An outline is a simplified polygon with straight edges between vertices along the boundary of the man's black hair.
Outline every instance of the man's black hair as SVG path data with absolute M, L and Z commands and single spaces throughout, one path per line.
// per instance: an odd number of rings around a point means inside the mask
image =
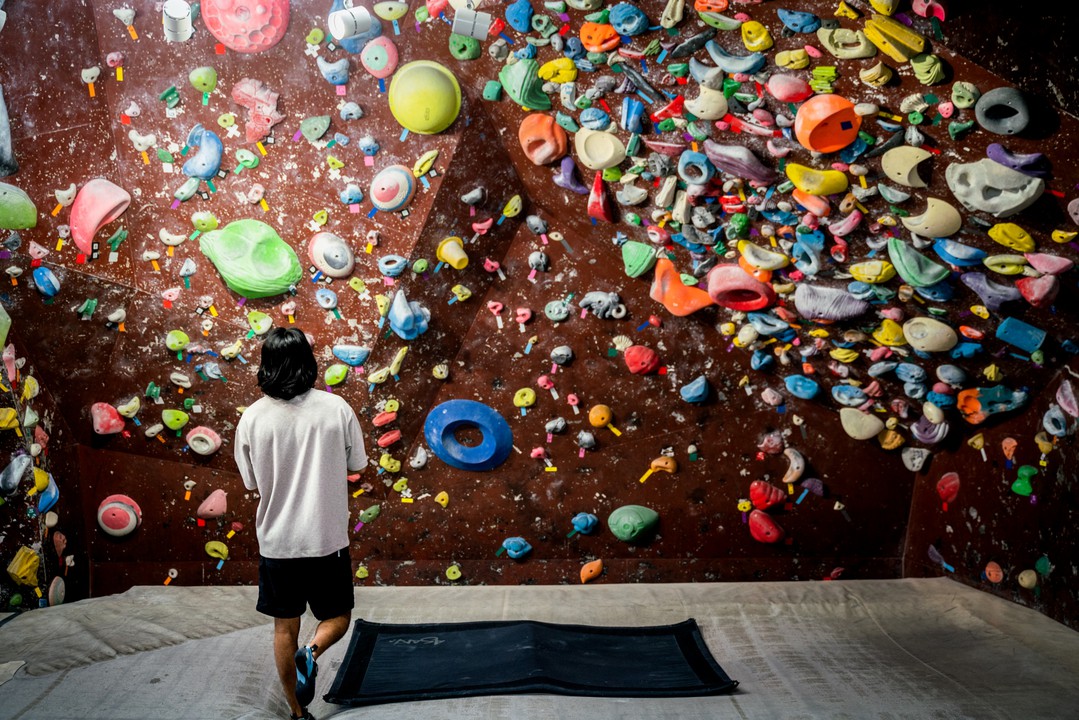
M 279 399 L 288 400 L 303 394 L 313 387 L 318 373 L 317 363 L 310 345 L 305 334 L 297 328 L 277 328 L 271 330 L 263 344 L 261 354 L 261 362 L 258 372 L 258 384 L 264 394 Z

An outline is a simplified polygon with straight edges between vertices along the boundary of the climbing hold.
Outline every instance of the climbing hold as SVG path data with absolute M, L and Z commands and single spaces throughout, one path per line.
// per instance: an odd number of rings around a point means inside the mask
M 123 537 L 133 532 L 142 523 L 142 514 L 141 509 L 135 501 L 126 495 L 118 494 L 106 497 L 99 505 L 97 513 L 97 521 L 100 528 L 106 533 L 115 537 Z
M 199 236 L 200 249 L 213 263 L 229 288 L 243 297 L 256 298 L 271 296 L 288 291 L 302 276 L 303 270 L 295 253 L 290 246 L 281 239 L 273 228 L 263 222 L 251 219 L 244 219 L 229 223 L 223 228 L 204 233 Z
M 391 112 L 398 123 L 410 131 L 422 134 L 437 134 L 448 128 L 458 116 L 461 106 L 461 90 L 456 78 L 447 68 L 433 61 L 421 60 L 408 63 L 397 70 L 391 81 L 388 94 L 388 100 Z
M 610 530 L 619 540 L 632 543 L 641 543 L 646 542 L 652 538 L 659 520 L 659 514 L 646 507 L 638 505 L 625 505 L 614 510 L 608 518 L 607 523 Z
M 90 410 L 93 427 L 95 433 L 101 435 L 115 434 L 121 432 L 124 428 L 124 420 L 113 406 L 107 403 L 101 402 L 92 404 Z
M 602 574 L 603 568 L 602 560 L 598 559 L 584 564 L 581 568 L 580 573 L 580 577 L 582 584 L 598 578 Z
M 800 106 L 796 115 L 794 129 L 798 142 L 811 151 L 823 153 L 837 152 L 848 146 L 857 138 L 862 122 L 861 116 L 856 113 L 854 104 L 841 96 L 832 94 L 814 96 Z
M 79 251 L 89 256 L 93 251 L 93 238 L 100 229 L 120 216 L 130 206 L 131 198 L 127 192 L 110 181 L 102 178 L 94 178 L 81 188 L 72 205 L 70 218 L 71 236 Z M 2 214 L 3 198 L 0 194 L 0 228 L 5 226 Z M 5 189 L 0 183 L 0 193 Z
M 988 91 L 979 98 L 975 106 L 975 114 L 978 124 L 989 132 L 1001 135 L 1014 135 L 1024 132 L 1031 120 L 1031 112 L 1024 96 L 1017 88 L 1001 87 Z
M 472 400 L 456 399 L 444 402 L 437 406 L 428 414 L 424 427 L 424 436 L 433 453 L 447 464 L 463 470 L 478 471 L 492 470 L 502 464 L 512 451 L 513 439 L 509 425 L 499 413 L 486 405 Z M 458 430 L 469 427 L 478 428 L 482 434 L 482 441 L 476 446 L 465 446 L 456 439 L 455 434 Z
M 778 542 L 782 540 L 784 536 L 783 530 L 770 515 L 759 509 L 755 509 L 750 512 L 748 521 L 750 532 L 752 537 L 759 542 L 770 544 Z

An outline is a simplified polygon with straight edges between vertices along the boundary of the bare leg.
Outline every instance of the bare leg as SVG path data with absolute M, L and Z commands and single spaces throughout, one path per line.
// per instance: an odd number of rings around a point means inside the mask
M 295 693 L 296 683 L 296 666 L 294 660 L 294 656 L 298 647 L 298 637 L 300 626 L 300 617 L 284 619 L 275 618 L 274 629 L 274 650 L 275 662 L 286 700 L 293 715 L 301 716 L 304 711 L 297 701 Z
M 315 659 L 340 639 L 348 630 L 351 618 L 351 611 L 342 615 L 321 621 L 316 629 L 314 637 L 309 645 L 317 646 L 312 653 Z

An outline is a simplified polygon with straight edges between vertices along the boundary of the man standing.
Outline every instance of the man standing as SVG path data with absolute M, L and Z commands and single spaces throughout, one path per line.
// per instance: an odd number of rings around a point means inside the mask
M 255 524 L 260 553 L 258 611 L 274 617 L 274 657 L 293 720 L 314 720 L 306 708 L 314 698 L 318 656 L 344 635 L 349 626 L 354 602 L 348 531 L 347 475 L 364 469 L 368 461 L 356 415 L 348 403 L 333 394 L 312 389 L 318 374 L 317 363 L 305 334 L 297 329 L 275 328 L 266 336 L 257 381 L 264 395 L 244 411 L 236 430 L 234 453 L 245 487 L 260 494 Z M 319 622 L 311 642 L 298 649 L 299 622 L 308 605 Z

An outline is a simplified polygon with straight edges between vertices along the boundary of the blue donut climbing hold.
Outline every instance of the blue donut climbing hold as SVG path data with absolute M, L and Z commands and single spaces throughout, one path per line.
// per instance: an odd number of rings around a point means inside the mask
M 494 469 L 506 460 L 513 447 L 512 431 L 508 423 L 497 411 L 482 403 L 464 399 L 454 399 L 443 403 L 432 409 L 425 422 L 424 431 L 425 438 L 433 453 L 446 464 L 459 469 L 479 472 Z M 467 427 L 477 427 L 482 433 L 482 441 L 476 446 L 464 446 L 454 436 L 458 430 Z

